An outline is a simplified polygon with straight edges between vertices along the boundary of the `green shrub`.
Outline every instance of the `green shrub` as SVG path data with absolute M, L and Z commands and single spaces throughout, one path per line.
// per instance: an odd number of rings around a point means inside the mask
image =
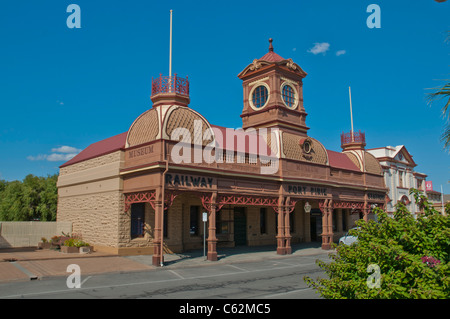
M 66 240 L 65 240 L 63 244 L 64 246 L 71 247 L 75 247 L 75 240 L 74 238 L 70 238 Z
M 334 246 L 337 252 L 330 254 L 331 262 L 316 261 L 318 265 L 324 270 L 329 278 L 319 278 L 316 282 L 308 277 L 303 277 L 308 285 L 316 290 L 322 297 L 335 299 L 344 298 L 358 299 L 381 298 L 450 298 L 450 270 L 449 265 L 450 243 L 450 218 L 439 213 L 429 204 L 426 197 L 416 190 L 411 189 L 409 194 L 414 194 L 415 200 L 423 209 L 423 213 L 415 218 L 406 208 L 403 204 L 397 204 L 393 219 L 382 210 L 375 207 L 374 212 L 377 216 L 377 221 L 366 221 L 361 220 L 356 223 L 359 228 L 355 231 L 358 240 L 355 244 Z M 370 264 L 379 267 L 380 281 L 379 288 L 371 286 L 374 273 L 368 268 Z
M 72 237 L 65 240 L 63 245 L 65 246 L 72 247 L 81 247 L 90 246 L 89 244 L 78 238 Z

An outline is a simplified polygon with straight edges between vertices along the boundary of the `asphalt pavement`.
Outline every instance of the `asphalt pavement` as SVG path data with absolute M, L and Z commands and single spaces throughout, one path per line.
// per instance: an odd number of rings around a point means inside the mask
M 119 257 L 95 252 L 81 255 L 66 254 L 56 251 L 46 251 L 30 249 L 0 251 L 0 298 L 75 298 L 272 298 L 318 298 L 317 294 L 308 287 L 301 278 L 305 275 L 316 276 L 323 273 L 315 263 L 316 259 L 328 260 L 330 251 L 323 251 L 318 244 L 301 244 L 293 246 L 293 253 L 289 255 L 277 255 L 275 246 L 255 247 L 240 247 L 219 249 L 218 254 L 219 260 L 214 262 L 204 260 L 203 251 L 195 251 L 178 254 L 166 254 L 163 267 L 152 266 L 152 255 Z M 79 269 L 80 276 L 78 289 L 68 289 L 74 265 Z

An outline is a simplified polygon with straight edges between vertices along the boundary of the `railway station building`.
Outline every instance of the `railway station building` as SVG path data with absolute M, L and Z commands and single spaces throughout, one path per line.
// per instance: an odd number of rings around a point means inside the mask
M 161 265 L 165 254 L 203 248 L 203 216 L 206 216 L 207 259 L 213 261 L 217 260 L 217 253 L 222 247 L 274 245 L 277 254 L 291 254 L 293 243 L 318 241 L 323 249 L 327 249 L 359 219 L 371 220 L 373 206 L 386 206 L 386 188 L 381 167 L 377 159 L 365 150 L 365 134 L 361 132 L 342 133 L 340 151 L 327 150 L 318 140 L 308 134 L 307 113 L 303 103 L 303 82 L 307 74 L 298 64 L 275 53 L 270 39 L 269 51 L 259 59 L 255 59 L 237 75 L 243 84 L 242 130 L 235 130 L 213 125 L 190 105 L 189 80 L 174 75 L 152 79 L 151 107 L 136 118 L 127 131 L 90 145 L 76 156 L 61 166 L 58 183 L 58 204 L 57 221 L 71 221 L 73 232 L 79 234 L 97 250 L 122 255 L 153 254 L 153 265 Z

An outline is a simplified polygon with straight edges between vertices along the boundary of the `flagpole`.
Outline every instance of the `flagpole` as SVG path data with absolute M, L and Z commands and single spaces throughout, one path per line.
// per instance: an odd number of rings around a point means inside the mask
M 172 14 L 173 10 L 170 10 L 170 43 L 169 60 L 169 77 L 173 76 L 172 75 Z
M 351 123 L 351 134 L 352 142 L 354 142 L 354 137 L 353 130 L 354 132 L 353 123 L 352 106 L 351 91 L 351 87 L 349 87 L 349 91 L 350 107 Z

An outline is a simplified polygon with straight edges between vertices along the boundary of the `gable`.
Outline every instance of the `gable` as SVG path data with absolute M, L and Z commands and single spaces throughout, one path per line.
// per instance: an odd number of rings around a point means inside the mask
M 405 164 L 409 166 L 417 166 L 413 159 L 412 160 L 412 155 L 409 153 L 405 147 L 406 146 L 401 146 L 393 155 L 393 159 L 397 161 Z

